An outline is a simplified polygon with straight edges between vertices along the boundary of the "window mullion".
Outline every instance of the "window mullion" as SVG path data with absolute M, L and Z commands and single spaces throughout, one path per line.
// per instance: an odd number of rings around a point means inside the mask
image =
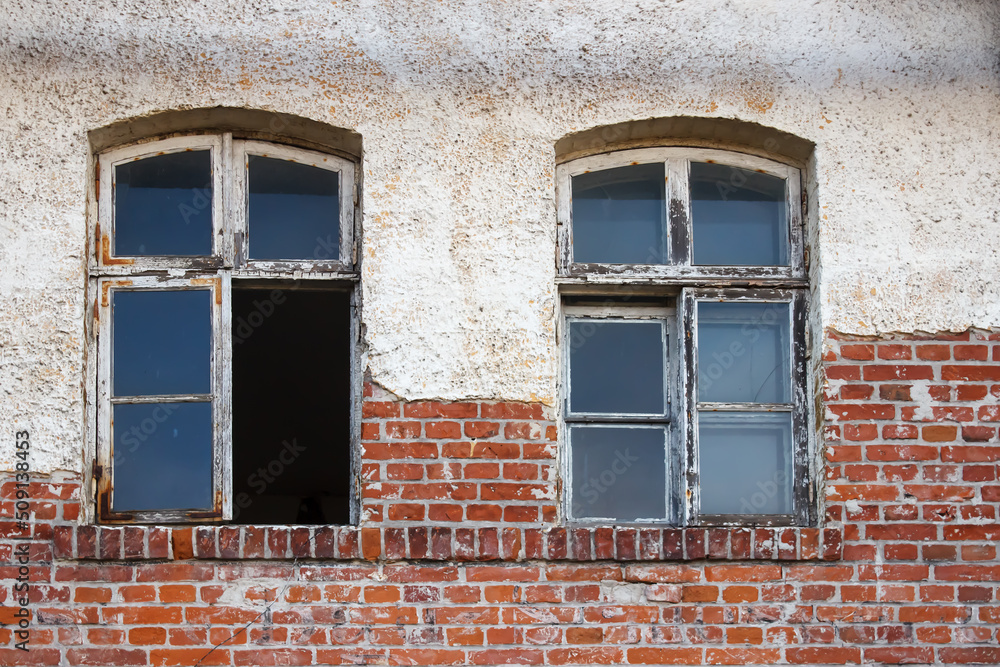
M 339 261 L 342 269 L 353 270 L 357 264 L 356 259 L 357 252 L 354 243 L 355 212 L 357 211 L 357 184 L 354 175 L 354 165 L 347 161 L 343 161 L 339 173 L 340 213 L 339 235 L 340 254 Z
M 813 525 L 817 522 L 815 497 L 810 493 L 815 487 L 814 481 L 818 479 L 818 471 L 811 470 L 811 454 L 814 450 L 807 411 L 810 400 L 807 390 L 808 384 L 807 365 L 808 361 L 806 311 L 807 292 L 799 290 L 792 295 L 792 317 L 791 330 L 792 352 L 791 360 L 793 411 L 792 422 L 794 487 L 793 491 L 795 516 L 800 525 Z
M 233 241 L 233 267 L 238 270 L 247 266 L 247 165 L 246 142 L 238 140 L 232 142 L 231 150 L 230 193 L 230 201 L 229 216 Z
M 166 403 L 207 402 L 213 400 L 214 394 L 190 394 L 186 395 L 153 395 L 112 397 L 110 401 L 112 405 L 125 404 Z
M 786 180 L 786 192 L 787 214 L 789 233 L 789 239 L 790 265 L 795 275 L 804 275 L 806 270 L 804 246 L 803 205 L 800 175 L 797 169 L 788 168 L 785 176 Z
M 214 401 L 215 415 L 213 439 L 213 475 L 223 520 L 232 520 L 232 419 L 232 283 L 230 271 L 222 271 L 217 289 L 222 291 L 213 302 L 218 325 L 214 334 L 214 360 L 213 377 L 215 381 Z
M 691 242 L 688 160 L 679 158 L 666 159 L 667 191 L 666 204 L 667 210 L 669 249 L 669 264 L 687 266 L 691 264 Z
M 572 177 L 569 169 L 558 169 L 556 175 L 557 219 L 557 240 L 558 246 L 557 250 L 556 267 L 557 273 L 564 274 L 570 271 L 573 264 L 572 247 Z
M 235 143 L 231 133 L 227 132 L 222 135 L 222 144 L 220 152 L 221 178 L 215 180 L 219 186 L 221 205 L 215 208 L 218 219 L 216 226 L 216 237 L 220 246 L 218 251 L 222 258 L 222 266 L 232 268 L 235 262 L 234 251 L 234 234 L 238 220 L 234 214 L 238 208 L 235 190 L 236 182 L 234 177 L 236 164 Z
M 683 419 L 683 433 L 677 438 L 681 444 L 683 462 L 682 473 L 678 475 L 677 480 L 683 478 L 682 491 L 682 524 L 687 525 L 697 522 L 697 509 L 700 503 L 700 491 L 698 480 L 697 415 L 696 402 L 697 355 L 695 309 L 695 290 L 691 288 L 683 288 L 680 300 L 679 316 L 680 337 L 683 342 L 683 352 L 680 391 L 684 407 L 680 412 Z

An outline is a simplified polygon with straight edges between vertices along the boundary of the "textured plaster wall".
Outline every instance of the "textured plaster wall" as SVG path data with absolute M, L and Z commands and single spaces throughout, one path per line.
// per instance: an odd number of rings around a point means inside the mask
M 999 216 L 1000 208 L 1000 7 L 990 0 L 943 3 L 863 0 L 648 0 L 613 2 L 338 2 L 259 0 L 64 2 L 4 0 L 0 20 L 0 376 L 3 441 L 16 425 L 31 425 L 37 470 L 79 469 L 83 428 L 84 304 L 88 129 L 159 110 L 224 105 L 279 110 L 358 131 L 364 138 L 364 321 L 370 371 L 376 381 L 404 398 L 497 398 L 552 403 L 556 394 L 553 144 L 573 131 L 627 120 L 677 115 L 733 117 L 769 125 L 815 142 L 814 225 L 818 316 L 823 326 L 860 334 L 1000 326 Z M 2 447 L 0 467 L 9 467 L 11 447 Z

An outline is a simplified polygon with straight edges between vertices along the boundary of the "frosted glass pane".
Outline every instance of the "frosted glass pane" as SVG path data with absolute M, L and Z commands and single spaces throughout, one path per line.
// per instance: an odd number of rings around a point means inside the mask
M 740 402 L 789 403 L 791 377 L 789 331 L 789 303 L 776 303 L 698 302 L 698 400 L 713 402 Z
M 117 396 L 188 394 L 210 394 L 211 344 L 211 292 L 207 290 L 169 291 L 121 291 L 112 293 L 113 352 L 112 356 L 113 394 Z
M 209 149 L 174 153 L 144 158 L 115 166 L 114 254 L 118 256 L 206 256 L 212 254 L 212 189 L 211 154 Z
M 249 159 L 249 258 L 253 260 L 328 260 L 335 261 L 339 259 L 339 211 L 338 172 L 280 159 L 251 155 Z
M 596 518 L 629 521 L 640 519 L 663 519 L 666 514 L 666 481 L 665 442 L 666 429 L 662 427 L 635 427 L 573 426 L 570 430 L 573 478 L 572 511 L 574 518 Z
M 661 264 L 666 262 L 665 243 L 665 169 L 663 163 L 626 166 L 573 176 L 573 256 L 576 263 L 612 263 Z
M 210 402 L 196 403 L 119 404 L 113 407 L 114 470 L 113 511 L 129 511 L 183 509 L 212 509 L 212 412 Z
M 791 413 L 763 413 L 701 412 L 698 418 L 701 503 L 701 513 L 706 514 L 791 514 L 793 489 L 791 431 Z
M 697 265 L 748 266 L 788 265 L 788 230 L 785 199 L 785 180 L 774 176 L 718 164 L 691 163 L 690 178 L 693 242 L 693 262 Z
M 662 325 L 658 322 L 585 320 L 570 322 L 570 411 L 576 413 L 632 413 L 660 415 L 664 413 L 664 360 L 665 356 Z

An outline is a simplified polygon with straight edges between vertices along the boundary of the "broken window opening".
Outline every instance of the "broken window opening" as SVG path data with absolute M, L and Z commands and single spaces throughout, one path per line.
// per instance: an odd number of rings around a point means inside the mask
M 348 524 L 350 516 L 351 442 L 351 348 L 350 295 L 347 291 L 285 288 L 243 288 L 234 283 L 232 295 L 233 377 L 233 524 Z
M 354 162 L 333 154 L 238 138 L 227 132 L 172 138 L 108 150 L 98 156 L 98 196 L 88 263 L 93 317 L 89 326 L 97 351 L 91 373 L 96 389 L 93 401 L 95 519 L 111 523 L 230 522 L 244 524 L 347 524 L 358 515 L 353 485 L 354 409 L 357 393 L 354 295 L 359 275 L 355 260 L 356 188 Z

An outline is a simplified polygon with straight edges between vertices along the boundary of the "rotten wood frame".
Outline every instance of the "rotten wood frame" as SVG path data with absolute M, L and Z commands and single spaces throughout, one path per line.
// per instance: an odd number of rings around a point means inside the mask
M 556 283 L 560 292 L 559 351 L 565 357 L 560 382 L 563 397 L 568 391 L 568 321 L 573 318 L 601 315 L 601 309 L 580 305 L 589 299 L 634 303 L 654 296 L 677 314 L 671 317 L 671 338 L 679 343 L 667 349 L 674 363 L 668 363 L 675 403 L 670 422 L 667 520 L 658 522 L 679 526 L 814 525 L 818 519 L 815 472 L 810 464 L 810 454 L 815 448 L 808 425 L 807 375 L 808 333 L 806 322 L 808 292 L 807 255 L 804 243 L 804 214 L 806 207 L 799 168 L 739 152 L 678 146 L 624 150 L 576 159 L 557 166 L 556 185 L 558 238 Z M 708 515 L 700 512 L 697 428 L 697 337 L 696 300 L 721 300 L 735 301 L 776 301 L 788 303 L 791 315 L 791 402 L 769 407 L 790 413 L 792 424 L 793 511 L 786 515 Z M 702 266 L 693 264 L 689 175 L 691 162 L 716 163 L 778 176 L 786 182 L 787 266 Z M 662 264 L 601 264 L 573 262 L 572 177 L 580 174 L 631 165 L 663 163 L 665 180 L 664 245 L 667 260 Z M 571 453 L 564 447 L 561 468 L 564 480 L 563 517 L 575 523 L 594 523 L 589 519 L 581 521 L 572 516 L 572 482 Z M 568 442 L 568 412 L 564 411 L 560 426 L 561 442 Z
M 233 141 L 233 164 L 243 166 L 234 170 L 234 198 L 240 204 L 233 207 L 235 264 L 238 274 L 261 276 L 291 272 L 336 274 L 344 272 L 351 273 L 355 263 L 354 240 L 354 226 L 342 222 L 352 219 L 358 196 L 353 163 L 337 156 L 259 141 Z M 250 260 L 250 247 L 253 241 L 250 235 L 248 218 L 249 188 L 249 159 L 251 155 L 290 161 L 334 172 L 338 175 L 338 200 L 340 208 L 338 250 L 338 257 L 315 257 L 311 259 Z M 323 248 L 317 246 L 314 256 Z
M 351 520 L 358 521 L 360 422 L 361 407 L 360 326 L 356 230 L 360 215 L 356 165 L 348 159 L 325 153 L 266 142 L 235 140 L 231 132 L 170 137 L 109 150 L 97 155 L 92 188 L 87 198 L 91 220 L 88 237 L 88 303 L 94 304 L 85 324 L 88 337 L 85 401 L 87 432 L 85 479 L 92 488 L 94 503 L 84 503 L 81 519 L 106 523 L 159 523 L 224 522 L 232 519 L 232 373 L 231 298 L 233 279 L 248 287 L 270 283 L 277 288 L 294 279 L 294 288 L 348 290 L 351 294 L 351 363 Z M 155 511 L 114 511 L 114 468 L 113 405 L 121 403 L 186 402 L 212 402 L 213 421 L 212 507 Z M 111 396 L 114 293 L 129 290 L 212 290 L 212 393 L 208 395 L 116 398 Z M 212 253 L 205 256 L 119 256 L 114 251 L 115 166 L 156 155 L 193 150 L 211 150 Z M 246 238 L 247 220 L 246 164 L 250 153 L 309 164 L 339 173 L 339 257 L 318 260 L 249 261 L 238 241 Z
M 190 137 L 177 137 L 115 149 L 102 154 L 98 158 L 98 173 L 96 185 L 98 192 L 98 211 L 97 220 L 90 236 L 91 247 L 89 267 L 91 275 L 133 275 L 141 271 L 205 271 L 231 266 L 231 249 L 227 241 L 232 237 L 227 225 L 228 219 L 224 212 L 228 207 L 223 175 L 228 171 L 232 140 L 230 135 L 198 135 Z M 115 218 L 114 214 L 117 166 L 165 154 L 204 150 L 211 152 L 211 182 L 206 184 L 206 206 L 210 206 L 212 213 L 212 252 L 204 256 L 129 256 L 115 254 Z
M 687 501 L 685 510 L 688 525 L 764 525 L 768 526 L 811 525 L 815 521 L 813 485 L 809 464 L 810 442 L 808 423 L 806 324 L 806 291 L 801 289 L 722 289 L 688 288 L 681 294 L 681 308 L 685 343 L 684 358 L 686 382 L 685 391 L 686 432 L 685 449 L 686 467 L 684 473 Z M 701 511 L 700 457 L 698 415 L 707 412 L 784 413 L 789 414 L 790 424 L 791 491 L 792 511 L 786 514 L 708 514 Z M 788 375 L 790 394 L 787 401 L 780 403 L 712 403 L 699 400 L 698 304 L 706 302 L 743 303 L 780 303 L 788 305 L 788 368 L 784 369 Z
M 668 483 L 663 491 L 665 498 L 665 516 L 635 518 L 634 523 L 677 523 L 680 498 L 674 493 L 676 485 L 669 483 L 680 467 L 676 456 L 678 431 L 673 422 L 679 396 L 676 391 L 680 365 L 675 362 L 681 349 L 676 332 L 676 313 L 669 300 L 661 298 L 647 299 L 611 298 L 595 303 L 586 299 L 568 299 L 564 306 L 559 331 L 564 347 L 561 381 L 563 391 L 560 441 L 567 443 L 560 465 L 563 479 L 567 481 L 563 509 L 567 520 L 583 525 L 604 525 L 616 521 L 610 517 L 576 517 L 573 511 L 573 461 L 572 426 L 585 425 L 628 428 L 662 428 L 664 435 L 664 475 Z M 572 323 L 589 322 L 657 322 L 661 328 L 663 359 L 649 360 L 651 364 L 659 362 L 662 368 L 664 404 L 660 413 L 621 413 L 580 411 L 574 410 L 571 401 L 571 362 L 570 347 L 574 344 L 570 332 Z
M 232 517 L 231 496 L 232 481 L 231 468 L 231 368 L 232 351 L 231 330 L 230 275 L 222 273 L 215 275 L 208 274 L 197 277 L 174 278 L 167 276 L 138 276 L 126 279 L 107 277 L 98 280 L 99 302 L 95 309 L 98 315 L 98 379 L 97 401 L 98 445 L 93 474 L 96 485 L 96 503 L 100 518 L 109 522 L 154 523 L 167 522 L 226 520 Z M 115 405 L 160 403 L 171 404 L 205 402 L 211 403 L 212 419 L 212 506 L 151 511 L 116 511 L 114 502 L 115 450 L 119 439 L 114 436 L 114 409 Z M 209 318 L 211 323 L 210 394 L 174 395 L 115 396 L 113 392 L 114 362 L 113 352 L 114 328 L 113 308 L 116 295 L 123 292 L 207 291 L 211 293 Z
M 669 280 L 689 284 L 704 281 L 727 281 L 804 280 L 806 275 L 802 222 L 802 194 L 799 170 L 794 167 L 751 155 L 710 149 L 669 147 L 628 150 L 582 158 L 557 166 L 558 239 L 559 245 L 557 268 L 562 282 L 586 282 L 623 279 Z M 693 254 L 689 176 L 691 162 L 714 163 L 776 176 L 784 180 L 786 185 L 787 248 L 790 260 L 788 266 L 710 266 L 693 264 Z M 661 162 L 664 166 L 665 192 L 665 224 L 663 245 L 667 255 L 663 264 L 626 264 L 576 263 L 573 258 L 572 179 L 577 175 L 620 167 Z

